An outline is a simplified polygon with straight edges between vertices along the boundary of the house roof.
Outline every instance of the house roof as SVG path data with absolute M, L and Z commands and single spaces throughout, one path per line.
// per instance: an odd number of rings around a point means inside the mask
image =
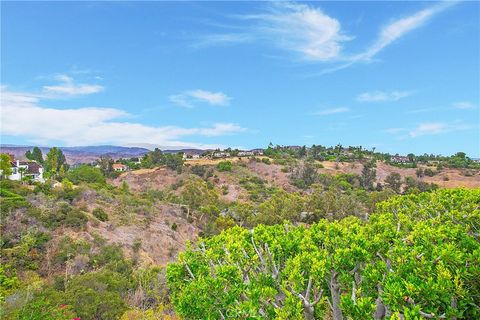
M 38 174 L 40 173 L 40 169 L 43 168 L 40 164 L 34 161 L 19 161 L 19 165 L 22 166 L 27 166 L 27 174 Z M 17 167 L 17 163 L 16 161 L 12 161 L 11 163 L 11 167 L 13 168 Z
M 27 170 L 29 174 L 36 174 L 40 173 L 40 169 L 43 167 L 41 165 L 35 162 L 29 162 L 27 163 L 28 167 L 28 170 Z
M 114 163 L 112 166 L 112 168 L 123 168 L 127 167 L 126 165 L 119 163 Z

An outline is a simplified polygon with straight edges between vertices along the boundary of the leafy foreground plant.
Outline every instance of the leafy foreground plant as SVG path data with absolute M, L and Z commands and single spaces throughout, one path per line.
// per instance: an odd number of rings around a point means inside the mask
M 480 312 L 480 190 L 455 189 L 392 198 L 379 204 L 376 211 L 366 222 L 352 216 L 333 223 L 323 220 L 309 227 L 288 225 L 259 226 L 250 231 L 239 227 L 230 228 L 217 236 L 199 241 L 198 246 L 188 246 L 177 262 L 168 266 L 167 277 L 172 294 L 171 298 L 178 314 L 188 319 L 412 319 L 479 319 Z

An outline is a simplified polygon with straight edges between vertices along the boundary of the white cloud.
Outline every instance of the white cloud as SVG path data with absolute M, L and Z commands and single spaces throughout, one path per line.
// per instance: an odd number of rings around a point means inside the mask
M 55 77 L 55 79 L 61 82 L 60 84 L 48 86 L 44 86 L 43 89 L 44 93 L 48 94 L 61 95 L 68 95 L 72 96 L 79 95 L 86 95 L 100 92 L 100 91 L 104 90 L 104 87 L 100 85 L 88 84 L 76 84 L 73 78 L 64 74 L 60 74 Z
M 353 57 L 353 60 L 369 60 L 386 47 L 406 34 L 415 29 L 416 29 L 425 23 L 435 15 L 456 3 L 456 1 L 444 1 L 423 10 L 419 11 L 412 15 L 396 20 L 382 28 L 382 29 L 376 41 L 366 50 L 364 52 Z
M 123 145 L 147 142 L 165 146 L 199 147 L 204 145 L 178 140 L 183 137 L 190 136 L 201 136 L 216 137 L 245 131 L 246 129 L 231 123 L 215 123 L 212 127 L 192 128 L 185 128 L 174 126 L 162 126 L 158 127 L 123 121 L 120 119 L 129 115 L 125 111 L 114 108 L 100 108 L 96 107 L 63 109 L 47 108 L 39 105 L 39 98 L 28 94 L 8 91 L 6 87 L 2 87 L 1 98 L 1 134 L 6 135 L 24 137 L 32 141 L 47 143 L 54 142 L 69 145 L 81 145 L 110 143 Z
M 364 102 L 380 102 L 393 101 L 397 101 L 403 98 L 410 96 L 412 93 L 411 91 L 393 91 L 389 92 L 383 91 L 375 91 L 371 92 L 366 92 L 362 93 L 357 97 L 357 101 Z
M 452 124 L 436 122 L 434 123 L 422 123 L 412 130 L 409 131 L 409 137 L 413 138 L 426 135 L 435 135 L 449 132 L 456 131 L 471 129 L 472 127 L 468 125 L 460 123 L 454 123 Z
M 456 102 L 452 104 L 453 107 L 457 109 L 475 109 L 476 107 L 477 106 L 473 103 L 469 101 L 459 101 L 461 102 Z
M 404 128 L 390 128 L 383 130 L 383 131 L 390 134 L 395 134 L 400 133 L 406 131 L 406 129 Z
M 200 38 L 197 42 L 193 44 L 193 47 L 198 48 L 208 47 L 216 45 L 225 45 L 241 43 L 249 42 L 254 40 L 254 38 L 251 34 L 245 33 L 227 33 L 225 34 L 214 34 L 206 35 Z
M 334 108 L 321 110 L 314 113 L 314 115 L 319 115 L 321 116 L 326 115 L 330 115 L 340 113 L 348 112 L 349 110 L 349 108 L 344 107 L 340 107 L 338 108 Z
M 198 89 L 194 90 L 186 91 L 180 94 L 169 96 L 170 101 L 180 106 L 190 108 L 194 107 L 198 103 L 205 103 L 216 106 L 224 106 L 229 105 L 231 98 L 222 92 L 212 92 Z
M 342 43 L 352 38 L 342 34 L 340 22 L 324 13 L 318 8 L 303 4 L 284 2 L 276 2 L 271 5 L 269 12 L 263 14 L 242 16 L 245 19 L 257 20 L 260 24 L 254 28 L 256 36 L 263 41 L 272 41 L 281 48 L 296 52 L 303 58 L 310 60 L 323 61 L 327 61 L 337 58 L 340 54 L 342 47 Z
M 317 76 L 335 72 L 349 67 L 361 61 L 370 61 L 381 51 L 391 44 L 407 34 L 423 25 L 437 14 L 459 2 L 457 1 L 443 1 L 428 8 L 417 12 L 409 16 L 395 20 L 382 28 L 377 38 L 370 47 L 360 53 L 343 57 L 342 60 L 346 60 L 348 62 L 329 68 L 325 69 L 315 74 L 309 76 Z

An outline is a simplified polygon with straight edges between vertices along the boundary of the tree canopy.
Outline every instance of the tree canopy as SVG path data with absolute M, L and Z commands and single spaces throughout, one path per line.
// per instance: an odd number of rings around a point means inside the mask
M 178 314 L 188 319 L 225 319 L 229 318 L 268 319 L 385 319 L 458 318 L 473 319 L 479 317 L 480 267 L 480 190 L 456 189 L 394 197 L 377 205 L 377 210 L 366 221 L 352 216 L 338 221 L 321 220 L 310 226 L 293 226 L 287 223 L 270 226 L 260 225 L 251 230 L 235 227 L 228 229 L 217 236 L 199 241 L 195 246 L 190 245 L 167 270 L 168 283 L 172 292 L 172 300 Z

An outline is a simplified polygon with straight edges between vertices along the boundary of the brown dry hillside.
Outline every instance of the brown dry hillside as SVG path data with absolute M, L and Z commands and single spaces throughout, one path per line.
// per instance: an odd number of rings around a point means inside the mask
M 232 158 L 231 161 L 235 164 L 232 172 L 219 172 L 215 169 L 216 165 L 220 160 L 209 160 L 187 161 L 185 171 L 180 175 L 173 171 L 165 168 L 143 169 L 124 173 L 110 183 L 119 186 L 125 181 L 133 191 L 144 191 L 150 189 L 162 189 L 170 187 L 189 176 L 189 166 L 201 164 L 214 171 L 214 176 L 210 180 L 219 190 L 223 187 L 229 191 L 223 196 L 224 200 L 233 201 L 249 196 L 239 183 L 242 178 L 253 176 L 261 178 L 270 185 L 280 187 L 290 192 L 299 191 L 296 187 L 292 185 L 289 177 L 290 173 L 282 172 L 283 165 L 271 164 L 245 159 Z M 377 162 L 376 172 L 377 176 L 377 182 L 383 183 L 388 175 L 395 172 L 400 174 L 402 179 L 408 176 L 430 183 L 435 183 L 444 188 L 464 187 L 473 188 L 480 188 L 480 170 L 448 169 L 444 169 L 432 177 L 416 178 L 416 169 L 410 168 L 400 168 L 381 162 Z M 317 169 L 319 173 L 335 174 L 342 173 L 351 173 L 360 175 L 363 168 L 362 162 L 338 163 L 325 161 L 321 163 L 323 168 Z
M 138 253 L 140 261 L 144 264 L 151 264 L 163 266 L 172 261 L 177 257 L 178 252 L 184 250 L 187 240 L 194 241 L 198 237 L 199 229 L 185 219 L 180 209 L 169 205 L 160 205 L 155 208 L 154 218 L 146 225 L 138 224 L 121 225 L 114 227 L 109 223 L 102 222 L 96 226 L 89 225 L 89 231 L 98 233 L 110 243 L 120 245 L 124 250 L 127 256 L 132 257 L 134 253 L 134 244 L 137 239 L 141 239 L 141 246 Z

